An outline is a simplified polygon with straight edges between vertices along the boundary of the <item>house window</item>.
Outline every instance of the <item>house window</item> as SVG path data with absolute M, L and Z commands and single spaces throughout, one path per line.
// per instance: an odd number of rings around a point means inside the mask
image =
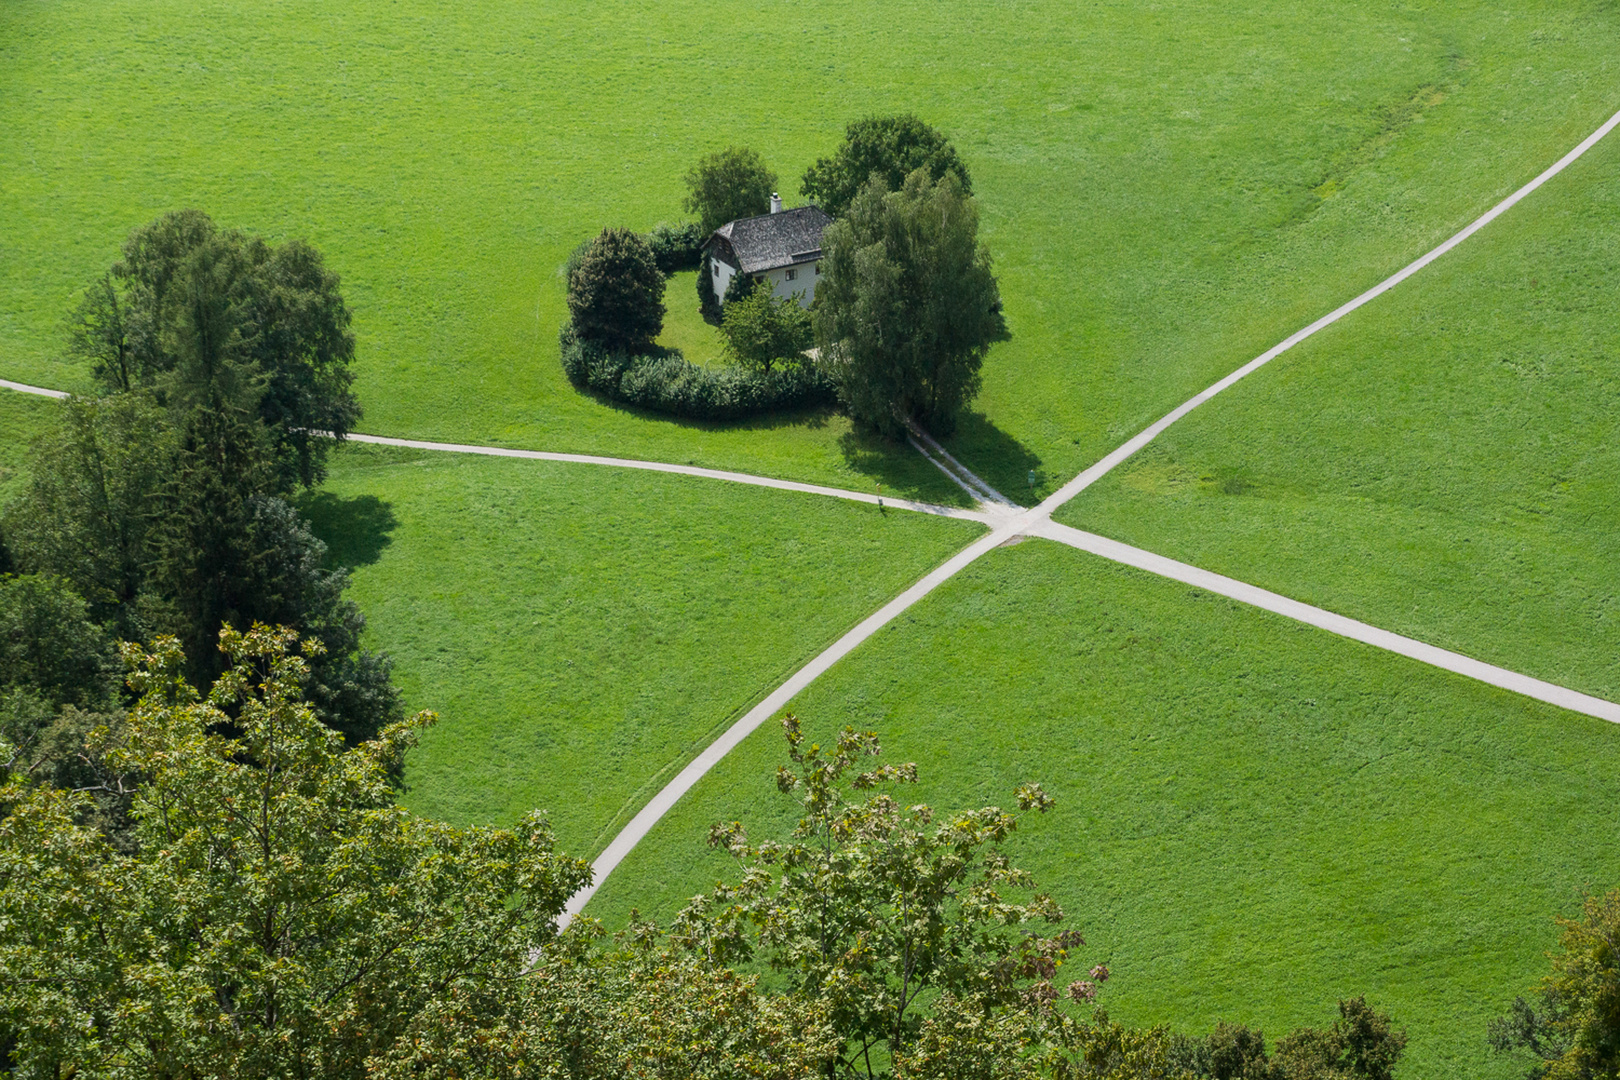
M 785 272 L 785 276 L 786 280 L 794 280 L 796 277 L 796 268 L 788 268 Z

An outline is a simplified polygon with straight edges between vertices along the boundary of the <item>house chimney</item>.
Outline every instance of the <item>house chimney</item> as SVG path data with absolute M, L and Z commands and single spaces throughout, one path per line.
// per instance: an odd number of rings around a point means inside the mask
M 774 214 L 782 212 L 782 202 L 778 194 L 773 192 L 771 196 L 770 205 L 770 213 Z

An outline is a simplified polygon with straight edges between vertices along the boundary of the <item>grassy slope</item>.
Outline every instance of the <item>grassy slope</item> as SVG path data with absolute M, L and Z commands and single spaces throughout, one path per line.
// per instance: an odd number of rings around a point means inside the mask
M 34 438 L 43 431 L 54 415 L 56 404 L 52 399 L 0 389 L 0 506 L 18 493 L 25 476 L 30 446 Z
M 995 482 L 1016 491 L 1030 467 L 1056 483 L 1186 395 L 1390 270 L 1555 158 L 1610 111 L 1619 12 L 1595 0 L 1377 5 L 1186 0 L 1150 6 L 1027 0 L 953 9 L 948 20 L 919 0 L 874 0 L 779 13 L 737 0 L 559 5 L 299 2 L 282 6 L 25 0 L 0 10 L 0 217 L 13 225 L 0 240 L 0 371 L 65 386 L 83 378 L 53 359 L 57 319 L 131 226 L 175 205 L 204 205 L 227 224 L 311 238 L 344 276 L 362 344 L 361 390 L 370 431 L 675 458 L 847 484 L 880 477 L 891 490 L 945 491 L 944 483 L 902 452 L 858 443 L 839 419 L 791 418 L 758 428 L 696 428 L 606 408 L 566 386 L 554 358 L 562 305 L 557 268 L 573 244 L 605 223 L 642 227 L 677 216 L 683 172 L 701 152 L 735 141 L 758 147 L 781 173 L 784 193 L 853 116 L 914 108 L 952 134 L 973 168 L 1016 339 L 992 353 L 981 406 L 957 444 Z
M 410 708 L 433 708 L 442 718 L 412 757 L 406 803 L 420 812 L 457 822 L 510 821 L 533 807 L 550 810 L 562 845 L 583 855 L 596 852 L 611 824 L 633 810 L 722 726 L 843 631 L 977 534 L 975 525 L 808 496 L 635 471 L 358 448 L 341 453 L 325 490 L 306 505 L 339 561 L 357 566 L 352 594 L 369 616 L 371 643 L 391 653 Z
M 1119 1017 L 1204 1029 L 1221 1017 L 1258 1023 L 1269 1033 L 1330 1018 L 1335 997 L 1365 992 L 1412 1029 L 1407 1076 L 1476 1078 L 1518 1075 L 1486 1057 L 1483 1026 L 1535 977 L 1556 937 L 1552 915 L 1573 912 L 1579 888 L 1620 882 L 1612 838 L 1620 824 L 1620 728 L 1561 711 L 1042 541 L 992 553 L 803 693 L 793 707 L 817 733 L 848 723 L 879 730 L 891 760 L 917 760 L 924 780 L 914 798 L 950 808 L 1007 802 L 1017 781 L 1039 778 L 1059 800 L 1058 810 L 1021 833 L 1014 849 L 1088 935 L 1087 963 L 1105 959 L 1116 973 L 1106 1003 Z M 791 820 L 768 775 L 782 755 L 780 732 L 764 728 L 715 769 L 605 885 L 592 912 L 617 923 L 632 904 L 664 917 L 726 868 L 702 843 L 711 820 L 741 818 L 761 837 Z
M 1620 390 L 1620 178 L 1620 140 L 1612 137 L 1557 180 L 1440 263 L 1198 410 L 1059 514 L 1068 521 L 1412 636 L 1612 699 L 1620 695 L 1620 501 L 1620 433 L 1614 405 Z

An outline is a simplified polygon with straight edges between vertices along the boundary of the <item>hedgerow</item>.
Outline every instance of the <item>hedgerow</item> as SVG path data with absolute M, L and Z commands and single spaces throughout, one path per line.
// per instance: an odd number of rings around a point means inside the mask
M 704 420 L 735 420 L 771 412 L 830 405 L 836 401 L 833 385 L 817 366 L 807 361 L 773 369 L 768 373 L 729 367 L 710 370 L 690 363 L 678 350 L 654 346 L 646 355 L 630 355 L 578 337 L 571 325 L 565 325 L 560 335 L 562 366 L 571 382 L 627 404 L 685 418 Z

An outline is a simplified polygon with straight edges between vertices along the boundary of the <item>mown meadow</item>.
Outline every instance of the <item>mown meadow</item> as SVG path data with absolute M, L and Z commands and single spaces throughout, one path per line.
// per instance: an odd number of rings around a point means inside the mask
M 1083 964 L 1105 961 L 1114 973 L 1101 1001 L 1118 1018 L 1205 1032 L 1219 1019 L 1255 1024 L 1273 1036 L 1299 1024 L 1324 1022 L 1339 998 L 1365 993 L 1411 1030 L 1403 1076 L 1475 1078 L 1518 1076 L 1517 1066 L 1488 1055 L 1484 1026 L 1537 978 L 1558 935 L 1550 913 L 1573 909 L 1581 889 L 1615 880 L 1613 838 L 1620 821 L 1620 730 L 1044 541 L 1032 540 L 988 556 L 915 607 L 792 703 L 813 738 L 825 739 L 846 723 L 880 732 L 888 760 L 917 762 L 922 782 L 896 797 L 945 809 L 1011 804 L 1015 784 L 1038 779 L 1059 802 L 1047 817 L 1029 815 L 1009 850 L 1063 905 L 1088 942 Z M 770 774 L 787 757 L 780 729 L 767 724 L 709 774 L 605 883 L 592 907 L 612 924 L 634 907 L 663 918 L 734 871 L 728 857 L 704 848 L 711 822 L 741 820 L 760 836 L 791 829 L 794 803 L 777 792 Z
M 1014 340 L 993 350 L 978 413 L 964 424 L 955 447 L 997 484 L 1018 490 L 1032 468 L 1047 489 L 1201 386 L 1417 254 L 1554 159 L 1610 113 L 1618 13 L 1597 0 L 1527 4 L 1421 3 L 1382 6 L 1190 0 L 1156 6 L 1003 2 L 951 12 L 908 0 L 769 12 L 734 0 L 661 4 L 298 4 L 270 7 L 88 1 L 9 4 L 0 16 L 0 212 L 10 224 L 0 265 L 0 367 L 13 377 L 72 388 L 84 379 L 58 360 L 58 319 L 131 227 L 175 206 L 202 206 L 224 224 L 311 239 L 344 276 L 361 339 L 361 394 L 371 432 L 680 459 L 823 481 L 917 488 L 932 481 L 896 448 L 862 446 L 835 417 L 707 430 L 609 409 L 569 388 L 555 362 L 563 257 L 603 224 L 642 228 L 679 216 L 683 173 L 703 151 L 738 142 L 762 151 L 791 198 L 801 172 L 859 114 L 914 109 L 952 136 L 974 173 L 987 241 L 998 260 Z
M 302 504 L 336 564 L 353 567 L 352 596 L 369 616 L 369 642 L 396 658 L 399 685 L 413 708 L 431 707 L 441 716 L 407 764 L 405 804 L 419 812 L 458 823 L 512 822 L 534 807 L 548 810 L 564 850 L 594 854 L 637 808 L 722 729 L 836 636 L 977 535 L 980 525 L 826 498 L 632 470 L 354 446 L 339 453 L 326 487 Z
M 274 239 L 304 236 L 324 252 L 354 310 L 363 432 L 668 460 L 960 503 L 961 493 L 908 448 L 865 436 L 829 412 L 720 425 L 677 422 L 606 404 L 569 386 L 556 357 L 566 253 L 601 227 L 679 220 L 683 172 L 703 153 L 738 142 L 763 152 L 791 205 L 803 170 L 859 115 L 914 110 L 951 136 L 971 170 L 1013 337 L 991 350 L 978 403 L 947 446 L 1009 495 L 1039 497 L 1195 392 L 1420 254 L 1561 156 L 1619 105 L 1620 12 L 1610 0 L 1096 4 L 1017 0 L 949 10 L 911 0 L 775 9 L 728 0 L 627 3 L 178 4 L 170 0 L 21 0 L 0 14 L 0 377 L 80 391 L 89 377 L 62 357 L 61 319 L 133 226 L 184 205 Z M 1620 731 L 1036 540 L 992 554 L 834 669 L 795 703 L 813 731 L 872 726 L 925 776 L 919 796 L 948 807 L 1008 800 L 1013 784 L 1038 777 L 1061 801 L 1014 845 L 1117 973 L 1104 1001 L 1120 1019 L 1205 1029 L 1219 1017 L 1281 1029 L 1327 1020 L 1337 997 L 1364 992 L 1412 1030 L 1409 1077 L 1507 1077 L 1484 1050 L 1484 1023 L 1528 986 L 1583 887 L 1611 888 Z M 1061 519 L 1541 677 L 1614 696 L 1613 421 L 1617 144 L 1609 144 L 1418 277 L 1195 413 L 1060 515 Z M 327 486 L 300 503 L 342 565 L 411 706 L 441 713 L 410 763 L 406 804 L 454 822 L 509 822 L 533 806 L 550 810 L 563 847 L 590 856 L 700 745 L 834 638 L 976 535 L 974 526 L 783 493 L 636 472 L 353 447 L 337 454 Z M 589 911 L 615 926 L 635 907 L 665 917 L 727 865 L 701 845 L 712 820 L 739 817 L 781 831 L 791 818 L 768 777 L 783 748 L 767 727 L 721 764 L 609 881 Z M 0 392 L 0 497 L 8 496 L 50 402 Z M 697 318 L 691 273 L 671 278 L 664 342 L 718 363 L 714 332 Z
M 1606 141 L 1526 202 L 1426 272 L 1299 347 L 1170 428 L 1156 443 L 1059 511 L 1060 519 L 1389 629 L 1613 700 L 1620 694 L 1620 546 L 1620 425 L 1614 406 L 1620 391 L 1620 142 Z

